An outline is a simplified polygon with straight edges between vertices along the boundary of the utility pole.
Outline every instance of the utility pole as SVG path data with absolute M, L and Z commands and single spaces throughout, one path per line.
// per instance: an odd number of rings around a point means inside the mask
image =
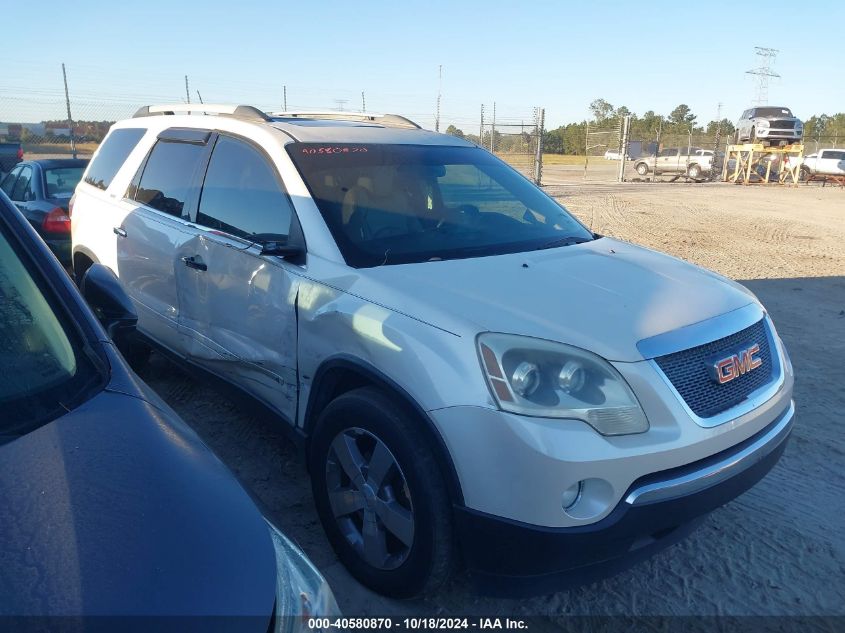
M 630 129 L 631 115 L 625 115 L 623 122 L 620 149 L 619 153 L 621 158 L 618 173 L 618 182 L 624 182 L 624 173 L 627 160 Z
M 535 151 L 534 181 L 537 186 L 541 186 L 542 180 L 542 145 L 544 128 L 545 108 L 535 108 L 536 124 L 536 138 L 537 136 Z
M 481 104 L 480 122 L 479 135 L 479 146 L 484 147 L 483 135 L 484 129 L 484 104 Z
M 491 153 L 494 153 L 495 149 L 495 136 L 496 114 L 496 103 L 494 100 L 493 104 L 492 125 L 491 129 L 490 150 Z
M 715 181 L 717 178 L 717 173 L 716 169 L 719 150 L 721 144 L 722 130 L 722 117 L 721 115 L 723 103 L 719 102 L 717 106 L 717 125 L 714 142 L 714 154 L 711 163 L 710 180 Z M 727 163 L 727 152 L 723 160 Z
M 362 103 L 362 112 L 366 113 L 366 104 L 365 97 L 365 93 L 362 89 L 361 95 Z
M 67 118 L 69 130 L 72 157 L 76 160 L 77 155 L 71 110 L 68 88 L 65 64 L 62 62 L 62 68 L 67 111 Z
M 284 85 L 283 88 L 283 111 L 287 112 L 287 96 L 286 85 Z
M 198 98 L 200 103 L 203 104 L 204 102 L 202 98 L 199 90 L 197 88 L 197 92 Z
M 188 104 L 191 104 L 189 88 L 188 77 L 189 76 L 185 75 L 185 81 L 186 99 Z
M 755 105 L 767 105 L 768 101 L 768 92 L 769 80 L 772 78 L 780 78 L 780 75 L 773 71 L 771 67 L 778 52 L 780 52 L 776 49 L 763 47 L 755 47 L 756 55 L 762 58 L 761 66 L 745 72 L 758 78 Z
M 441 98 L 442 92 L 442 65 L 439 65 L 438 80 L 438 91 L 436 105 L 435 131 L 439 133 L 440 119 Z

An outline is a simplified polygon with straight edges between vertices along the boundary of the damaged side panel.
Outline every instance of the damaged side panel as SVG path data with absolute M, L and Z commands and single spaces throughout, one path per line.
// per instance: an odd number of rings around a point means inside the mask
M 475 402 L 489 400 L 489 394 L 481 376 L 476 357 L 474 340 L 451 333 L 365 300 L 353 294 L 357 273 L 351 274 L 347 267 L 339 278 L 333 275 L 332 263 L 315 263 L 314 268 L 325 266 L 330 268 L 314 276 L 328 280 L 329 286 L 303 277 L 300 283 L 298 305 L 299 341 L 300 401 L 298 425 L 304 426 L 306 407 L 315 376 L 321 364 L 333 358 L 350 358 L 388 377 L 406 391 L 423 409 L 428 410 L 459 404 L 471 399 Z M 479 376 L 472 394 L 468 393 L 466 375 Z
M 186 267 L 180 269 L 178 285 L 180 291 L 181 325 L 187 342 L 186 357 L 232 382 L 292 420 L 296 418 L 297 376 L 297 337 L 295 308 L 299 277 L 288 272 L 285 261 L 261 256 L 255 249 L 221 235 L 201 233 L 183 247 L 180 257 L 192 257 L 201 269 Z

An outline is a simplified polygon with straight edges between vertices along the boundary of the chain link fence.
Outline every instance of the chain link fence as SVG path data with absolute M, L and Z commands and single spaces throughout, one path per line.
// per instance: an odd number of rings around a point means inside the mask
M 522 117 L 497 118 L 494 106 L 491 119 L 485 118 L 485 107 L 482 105 L 478 144 L 496 155 L 539 185 L 542 181 L 542 141 L 545 112 L 543 108 L 536 107 L 530 115 Z
M 25 159 L 77 157 L 89 159 L 114 122 L 132 116 L 138 104 L 129 103 L 87 100 L 75 100 L 72 104 L 72 119 L 68 118 L 68 103 L 63 99 L 44 97 L 16 97 L 0 96 L 0 142 L 21 143 Z
M 601 120 L 568 125 L 564 135 L 546 129 L 544 108 L 498 114 L 495 106 L 482 108 L 477 135 L 454 129 L 458 134 L 496 154 L 537 184 L 550 185 L 584 182 L 614 182 L 620 179 L 631 182 L 720 180 L 722 175 L 727 144 L 733 143 L 733 130 L 716 127 L 705 133 L 699 128 L 670 123 L 662 118 L 645 127 L 642 119 L 629 120 L 626 127 L 624 115 Z M 139 99 L 119 96 L 72 98 L 70 102 L 56 92 L 42 93 L 34 90 L 28 93 L 0 94 L 0 142 L 20 143 L 26 159 L 65 157 L 90 158 L 114 121 L 131 117 L 140 105 L 163 101 L 159 98 Z M 838 133 L 831 134 L 815 131 L 805 141 L 804 154 L 845 147 L 845 138 Z M 469 118 L 463 127 L 472 129 Z

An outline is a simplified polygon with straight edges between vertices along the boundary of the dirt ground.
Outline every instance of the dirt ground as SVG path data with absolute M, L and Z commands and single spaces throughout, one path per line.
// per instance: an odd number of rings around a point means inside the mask
M 503 600 L 478 596 L 464 574 L 456 578 L 434 598 L 414 601 L 391 601 L 367 591 L 349 576 L 335 558 L 324 537 L 312 503 L 308 480 L 294 448 L 271 423 L 253 417 L 198 380 L 188 377 L 157 355 L 142 376 L 174 407 L 266 507 L 272 519 L 300 544 L 329 580 L 346 615 L 452 614 L 544 616 L 551 627 L 568 615 L 845 615 L 845 386 L 845 190 L 828 188 L 750 188 L 718 184 L 692 185 L 679 184 L 577 185 L 556 186 L 551 192 L 595 231 L 664 251 L 738 279 L 753 290 L 767 306 L 790 351 L 796 371 L 797 425 L 782 461 L 757 487 L 711 515 L 690 538 L 624 573 L 587 587 L 524 600 Z

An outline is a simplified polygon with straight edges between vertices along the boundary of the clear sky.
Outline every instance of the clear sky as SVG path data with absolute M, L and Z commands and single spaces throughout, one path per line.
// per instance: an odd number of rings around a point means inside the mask
M 845 20 L 845 1 L 793 2 L 530 1 L 514 2 L 439 0 L 254 2 L 250 0 L 147 0 L 143 2 L 45 1 L 38 3 L 3 1 L 3 55 L 0 64 L 0 120 L 7 120 L 32 103 L 30 121 L 42 118 L 39 101 L 59 101 L 62 91 L 60 62 L 67 63 L 71 96 L 82 104 L 74 118 L 87 118 L 101 109 L 130 112 L 140 104 L 185 100 L 184 74 L 189 75 L 192 101 L 198 88 L 205 102 L 240 102 L 274 110 L 282 107 L 282 85 L 287 85 L 289 109 L 320 108 L 360 109 L 363 89 L 368 111 L 401 113 L 433 127 L 439 65 L 443 65 L 441 126 L 451 123 L 477 134 L 480 104 L 497 102 L 498 118 L 530 119 L 533 106 L 545 106 L 547 128 L 587 117 L 590 100 L 601 97 L 639 113 L 652 109 L 662 115 L 684 101 L 703 123 L 715 118 L 720 101 L 724 116 L 734 120 L 754 99 L 755 81 L 743 72 L 759 65 L 754 45 L 780 49 L 772 68 L 782 76 L 770 85 L 769 104 L 790 106 L 799 117 L 845 111 L 845 78 L 842 31 Z M 738 25 L 760 23 L 743 34 Z

